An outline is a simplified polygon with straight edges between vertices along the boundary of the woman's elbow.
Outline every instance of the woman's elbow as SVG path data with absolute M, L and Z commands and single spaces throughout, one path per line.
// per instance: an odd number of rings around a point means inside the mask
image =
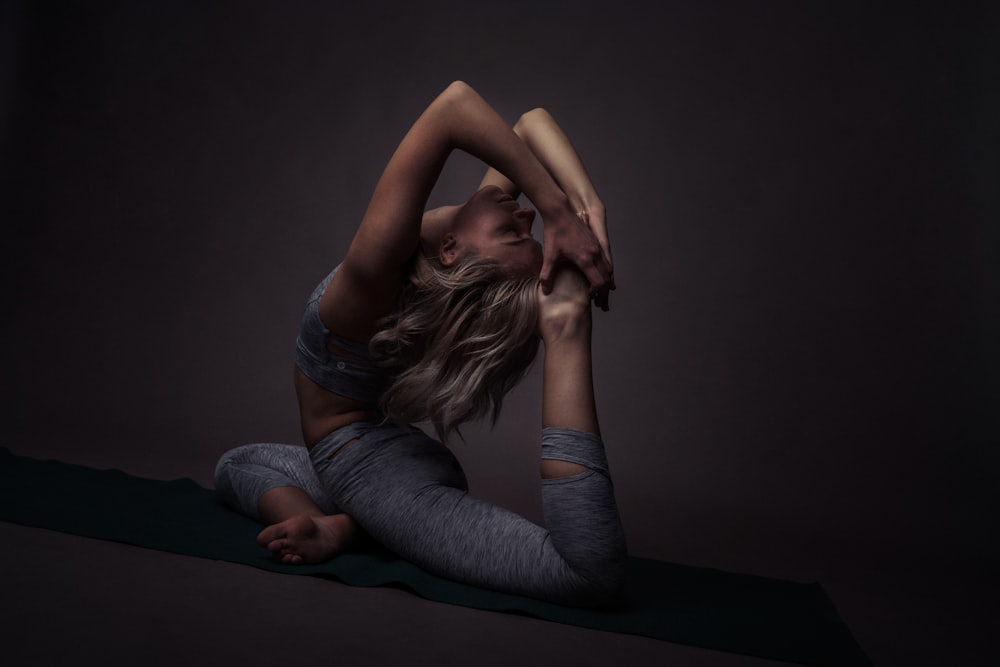
M 547 110 L 541 107 L 537 107 L 521 114 L 515 126 L 521 128 L 527 128 L 537 124 L 549 122 L 551 117 Z
M 442 96 L 457 98 L 459 99 L 467 96 L 476 94 L 473 88 L 467 83 L 461 80 L 454 80 L 442 91 Z

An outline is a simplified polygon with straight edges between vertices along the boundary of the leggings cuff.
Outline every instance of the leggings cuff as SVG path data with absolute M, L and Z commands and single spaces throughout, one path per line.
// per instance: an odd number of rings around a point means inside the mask
M 602 440 L 599 436 L 588 432 L 573 429 L 557 427 L 547 427 L 542 430 L 542 449 L 541 458 L 549 460 L 561 460 L 577 464 L 600 473 L 606 477 L 610 478 L 607 461 Z

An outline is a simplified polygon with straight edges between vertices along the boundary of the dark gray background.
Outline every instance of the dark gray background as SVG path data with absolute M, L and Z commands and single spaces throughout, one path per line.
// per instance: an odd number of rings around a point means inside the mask
M 382 167 L 405 130 L 436 93 L 455 78 L 469 82 L 511 122 L 534 105 L 549 108 L 573 139 L 608 207 L 618 286 L 610 313 L 595 315 L 596 379 L 600 416 L 631 551 L 637 555 L 805 580 L 880 583 L 903 571 L 923 584 L 953 571 L 935 590 L 952 604 L 981 605 L 981 579 L 997 561 L 998 439 L 998 174 L 997 12 L 983 3 L 942 6 L 798 3 L 540 3 L 424 3 L 112 2 L 108 3 L 9 3 L 3 8 L 2 137 L 9 325 L 5 326 L 2 443 L 18 453 L 110 467 L 161 479 L 187 475 L 208 486 L 217 455 L 233 445 L 257 441 L 300 442 L 291 376 L 292 348 L 305 296 L 343 254 Z M 536 458 L 540 378 L 538 368 L 511 396 L 496 430 L 469 428 L 454 445 L 478 494 L 539 519 Z M 476 161 L 459 155 L 446 170 L 432 204 L 463 199 L 481 176 Z

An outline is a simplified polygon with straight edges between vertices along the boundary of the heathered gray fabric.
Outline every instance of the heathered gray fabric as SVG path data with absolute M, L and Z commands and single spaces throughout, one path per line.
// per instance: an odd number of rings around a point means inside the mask
M 340 429 L 313 448 L 311 457 L 323 496 L 356 519 L 372 537 L 402 557 L 435 574 L 464 583 L 581 607 L 602 604 L 614 596 L 622 584 L 625 544 L 601 440 L 592 434 L 566 429 L 545 428 L 542 433 L 542 458 L 574 461 L 591 469 L 576 476 L 541 481 L 546 529 L 518 515 L 469 495 L 466 478 L 456 458 L 445 446 L 416 428 L 364 422 Z M 217 486 L 234 491 L 222 495 L 232 506 L 246 512 L 266 490 L 282 485 L 284 472 L 292 465 L 287 461 L 270 477 L 259 470 L 271 463 L 250 460 L 257 456 L 268 461 L 287 454 L 301 467 L 305 448 L 293 454 L 286 446 L 251 445 L 228 454 L 217 470 Z M 312 468 L 284 477 L 284 482 L 311 478 Z
M 588 468 L 588 472 L 566 478 L 542 480 L 543 511 L 547 530 L 505 509 L 469 496 L 467 480 L 457 460 L 446 447 L 417 428 L 380 422 L 358 422 L 334 431 L 308 451 L 303 447 L 269 444 L 248 445 L 226 452 L 216 469 L 216 487 L 228 505 L 258 520 L 258 500 L 269 489 L 285 486 L 301 487 L 326 512 L 346 511 L 376 540 L 406 559 L 435 574 L 461 582 L 567 604 L 587 606 L 605 602 L 620 589 L 626 547 L 602 443 L 596 435 L 568 429 L 544 428 L 541 445 L 541 458 L 570 461 Z M 335 336 L 319 318 L 319 301 L 336 269 L 315 288 L 307 303 L 296 348 L 296 364 L 306 376 L 335 393 L 374 405 L 389 379 L 362 344 Z M 359 358 L 343 358 L 328 352 L 331 343 Z
M 303 446 L 269 443 L 257 443 L 234 448 L 223 454 L 215 468 L 215 488 L 228 506 L 259 521 L 258 500 L 263 494 L 275 487 L 293 486 L 304 490 L 325 513 L 334 514 L 340 511 L 323 489 L 312 467 L 307 449 Z
M 339 265 L 315 287 L 307 302 L 296 343 L 295 357 L 296 365 L 303 374 L 317 384 L 336 394 L 376 406 L 381 394 L 387 386 L 390 379 L 371 355 L 366 344 L 344 338 L 329 330 L 322 321 L 319 314 L 319 301 L 339 267 Z M 330 351 L 329 343 L 353 356 L 335 354 Z

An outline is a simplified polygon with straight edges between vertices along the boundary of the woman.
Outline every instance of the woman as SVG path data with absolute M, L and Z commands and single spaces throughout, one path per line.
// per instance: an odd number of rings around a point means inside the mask
M 454 82 L 433 101 L 408 132 L 386 166 L 344 261 L 313 291 L 297 343 L 295 381 L 306 448 L 271 444 L 248 445 L 225 453 L 216 469 L 216 486 L 229 505 L 268 524 L 257 540 L 285 564 L 323 561 L 353 547 L 366 535 L 429 571 L 462 582 L 567 604 L 589 606 L 608 602 L 621 588 L 625 545 L 599 431 L 591 376 L 590 299 L 607 310 L 607 290 L 613 287 L 611 256 L 601 203 L 574 149 L 550 116 L 540 109 L 525 114 L 513 130 L 466 83 Z M 469 495 L 463 471 L 447 447 L 408 423 L 430 420 L 442 440 L 463 422 L 490 413 L 495 420 L 504 394 L 519 380 L 532 361 L 540 339 L 545 345 L 541 470 L 546 529 Z M 422 212 L 449 153 L 457 147 L 491 165 L 479 189 L 465 204 Z M 530 234 L 536 211 L 517 205 L 521 189 L 544 216 L 544 250 Z

